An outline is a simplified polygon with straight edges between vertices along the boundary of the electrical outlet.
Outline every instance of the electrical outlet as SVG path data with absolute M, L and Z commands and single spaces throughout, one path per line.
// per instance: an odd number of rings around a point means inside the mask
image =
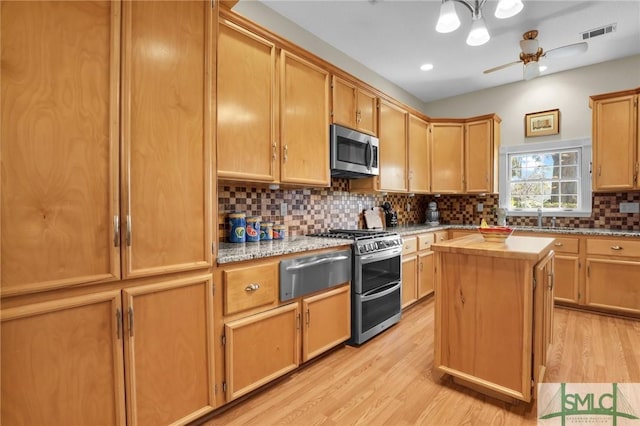
M 358 203 L 358 212 L 361 213 L 362 213 L 363 209 L 363 207 L 361 203 Z
M 483 210 L 483 203 L 478 203 L 477 206 L 477 212 L 482 212 Z
M 640 203 L 636 202 L 621 202 L 620 205 L 620 213 L 640 213 Z
M 411 211 L 411 203 L 408 202 L 406 205 L 406 211 L 409 212 Z
M 284 217 L 285 216 L 287 215 L 287 203 L 284 203 L 284 202 L 280 204 L 280 215 Z

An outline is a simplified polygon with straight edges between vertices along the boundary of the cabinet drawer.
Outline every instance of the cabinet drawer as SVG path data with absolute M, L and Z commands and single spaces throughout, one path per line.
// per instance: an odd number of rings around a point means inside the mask
M 431 244 L 435 241 L 435 238 L 433 233 L 429 233 L 427 234 L 419 235 L 418 238 L 418 249 L 419 251 L 426 250 L 430 249 Z
M 592 255 L 600 255 L 620 257 L 640 257 L 640 240 L 634 239 L 587 239 L 587 254 Z
M 448 239 L 448 231 L 444 230 L 446 231 L 439 231 L 435 232 L 435 237 L 434 239 L 436 243 L 444 241 Z
M 403 247 L 402 254 L 405 255 L 415 253 L 417 250 L 417 238 L 415 237 L 410 237 L 408 238 L 403 238 Z
M 554 242 L 553 249 L 556 253 L 566 253 L 577 254 L 579 251 L 579 238 L 561 237 L 556 237 Z
M 256 266 L 248 266 L 240 268 L 236 268 L 223 271 L 224 289 L 224 310 L 226 315 L 261 306 L 277 303 L 278 278 L 278 263 L 269 263 Z

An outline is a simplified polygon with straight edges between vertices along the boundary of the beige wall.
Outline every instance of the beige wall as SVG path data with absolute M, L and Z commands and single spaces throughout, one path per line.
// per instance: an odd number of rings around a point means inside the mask
M 540 142 L 591 137 L 591 111 L 589 107 L 589 96 L 599 94 L 640 87 L 640 55 L 639 55 L 539 77 L 533 80 L 519 82 L 428 103 L 423 111 L 428 115 L 434 117 L 465 117 L 490 113 L 497 113 L 502 119 L 502 145 L 515 145 L 530 142 Z M 551 109 L 560 109 L 560 135 L 529 138 L 524 138 L 524 114 Z

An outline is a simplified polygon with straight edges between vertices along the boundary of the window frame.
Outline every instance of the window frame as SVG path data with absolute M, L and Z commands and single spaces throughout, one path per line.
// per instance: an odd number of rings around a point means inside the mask
M 576 209 L 568 210 L 548 209 L 542 208 L 542 217 L 590 217 L 592 212 L 592 188 L 591 175 L 592 153 L 592 143 L 590 137 L 570 140 L 535 143 L 528 143 L 520 145 L 501 146 L 499 154 L 499 206 L 507 211 L 508 216 L 537 216 L 537 209 L 514 209 L 510 207 L 510 172 L 509 155 L 535 154 L 546 153 L 563 150 L 578 150 L 580 158 L 579 165 L 580 169 L 579 192 L 581 204 Z

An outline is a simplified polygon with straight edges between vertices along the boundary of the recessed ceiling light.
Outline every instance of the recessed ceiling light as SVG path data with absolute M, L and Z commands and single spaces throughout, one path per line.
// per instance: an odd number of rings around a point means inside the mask
M 545 65 L 540 65 L 539 67 L 539 71 L 542 72 L 544 72 L 547 68 L 547 66 Z
M 433 69 L 434 68 L 433 64 L 427 63 L 422 65 L 421 64 L 420 69 L 423 71 L 428 71 Z

